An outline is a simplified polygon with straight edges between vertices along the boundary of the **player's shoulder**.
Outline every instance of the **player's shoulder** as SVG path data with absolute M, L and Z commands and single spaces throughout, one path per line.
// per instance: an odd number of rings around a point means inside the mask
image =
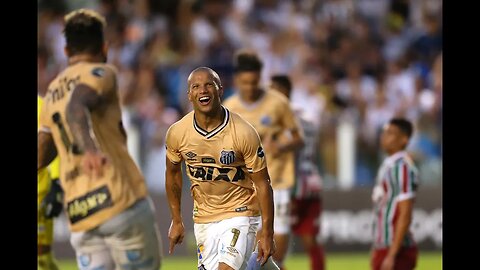
M 231 110 L 227 108 L 228 112 L 229 113 L 232 124 L 234 124 L 237 126 L 242 127 L 249 128 L 249 126 L 252 126 L 246 120 L 237 113 L 232 111 Z
M 404 153 L 399 154 L 397 158 L 394 161 L 394 165 L 399 166 L 406 166 L 408 170 L 410 170 L 414 172 L 417 172 L 417 169 L 414 161 L 411 155 L 406 152 L 402 152 Z
M 233 125 L 235 130 L 235 134 L 238 136 L 251 136 L 257 134 L 257 132 L 253 126 L 246 120 L 243 117 L 236 113 L 229 110 L 230 117 L 231 121 L 231 125 Z
M 222 103 L 225 107 L 230 108 L 237 105 L 239 101 L 239 98 L 237 93 L 235 93 L 223 101 L 223 103 Z
M 286 97 L 282 94 L 276 91 L 271 89 L 270 89 L 265 90 L 265 91 L 267 98 L 267 100 L 270 100 L 270 102 L 280 105 L 286 105 L 289 107 L 290 107 L 290 103 L 287 97 Z
M 116 76 L 117 70 L 114 66 L 106 63 L 82 63 L 77 66 L 71 67 L 79 69 L 77 71 L 88 76 L 92 76 L 98 78 L 104 78 L 112 76 Z

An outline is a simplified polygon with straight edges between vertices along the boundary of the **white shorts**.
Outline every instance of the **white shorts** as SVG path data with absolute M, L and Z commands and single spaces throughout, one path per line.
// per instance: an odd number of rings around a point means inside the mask
M 135 203 L 136 204 L 92 230 L 81 232 L 72 232 L 70 241 L 76 253 L 78 266 L 80 270 L 92 270 L 96 269 L 109 270 L 137 269 L 140 270 L 158 270 L 160 266 L 162 249 L 158 230 L 153 213 L 153 206 L 149 199 L 144 199 Z
M 260 221 L 260 217 L 252 217 L 243 216 L 239 217 L 235 217 L 216 222 L 200 224 L 194 224 L 194 231 L 197 244 L 198 266 L 198 270 L 216 270 L 220 262 L 224 263 L 236 270 L 246 269 L 247 263 L 254 249 L 256 234 Z
M 291 210 L 290 203 L 291 202 L 290 195 L 290 189 L 273 189 L 274 211 L 274 234 L 281 235 L 289 234 L 291 230 L 291 218 L 290 214 Z M 261 230 L 262 226 L 261 223 L 257 230 Z

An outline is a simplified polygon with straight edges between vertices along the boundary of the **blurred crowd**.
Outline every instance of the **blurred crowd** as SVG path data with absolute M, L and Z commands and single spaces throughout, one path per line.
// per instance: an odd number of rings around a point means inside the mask
M 124 124 L 129 132 L 129 142 L 136 160 L 146 175 L 148 184 L 155 190 L 161 191 L 163 187 L 164 139 L 167 128 L 190 110 L 186 94 L 186 79 L 190 71 L 197 66 L 209 66 L 219 73 L 228 96 L 234 93 L 233 82 L 233 54 L 240 48 L 254 49 L 264 62 L 263 83 L 266 87 L 271 75 L 281 73 L 290 75 L 293 83 L 293 97 L 304 101 L 315 113 L 311 117 L 320 121 L 319 154 L 318 165 L 326 186 L 335 186 L 337 171 L 337 127 L 342 120 L 354 124 L 356 149 L 355 182 L 357 186 L 373 186 L 376 170 L 383 157 L 378 146 L 379 133 L 384 123 L 394 116 L 404 116 L 414 122 L 416 131 L 409 148 L 419 168 L 422 182 L 436 184 L 441 182 L 442 88 L 442 0 L 436 0 L 161 0 L 106 0 L 88 1 L 38 0 L 38 92 L 43 93 L 52 78 L 66 66 L 62 33 L 63 15 L 70 10 L 81 7 L 88 7 L 100 11 L 107 19 L 106 35 L 109 46 L 108 61 L 117 67 L 121 100 L 124 110 Z

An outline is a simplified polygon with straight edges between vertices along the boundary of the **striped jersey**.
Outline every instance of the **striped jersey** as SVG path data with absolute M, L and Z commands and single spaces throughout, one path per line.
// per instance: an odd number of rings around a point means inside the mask
M 317 145 L 319 133 L 319 120 L 310 119 L 301 116 L 298 112 L 299 117 L 299 121 L 304 133 L 304 147 L 297 153 L 295 161 L 296 179 L 294 187 L 292 191 L 294 197 L 298 199 L 302 199 L 315 198 L 320 196 L 322 185 L 322 180 L 316 163 L 318 150 L 318 145 Z
M 415 194 L 418 184 L 418 174 L 417 169 L 411 159 L 404 150 L 394 154 L 386 158 L 379 169 L 376 181 L 376 185 L 373 191 L 372 198 L 374 205 L 374 248 L 385 248 L 390 246 L 393 242 L 393 238 L 395 231 L 395 224 L 399 214 L 397 210 L 398 203 L 404 200 L 415 198 Z M 411 232 L 408 230 L 402 245 L 404 247 L 409 247 L 415 245 Z

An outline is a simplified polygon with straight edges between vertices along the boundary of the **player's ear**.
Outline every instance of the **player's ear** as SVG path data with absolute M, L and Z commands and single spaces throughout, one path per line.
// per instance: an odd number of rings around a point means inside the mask
M 187 89 L 187 93 L 188 99 L 191 103 L 192 102 L 191 93 L 190 89 Z
M 218 91 L 217 89 L 220 98 L 222 98 L 224 93 L 223 85 L 222 87 L 221 84 L 218 88 Z

